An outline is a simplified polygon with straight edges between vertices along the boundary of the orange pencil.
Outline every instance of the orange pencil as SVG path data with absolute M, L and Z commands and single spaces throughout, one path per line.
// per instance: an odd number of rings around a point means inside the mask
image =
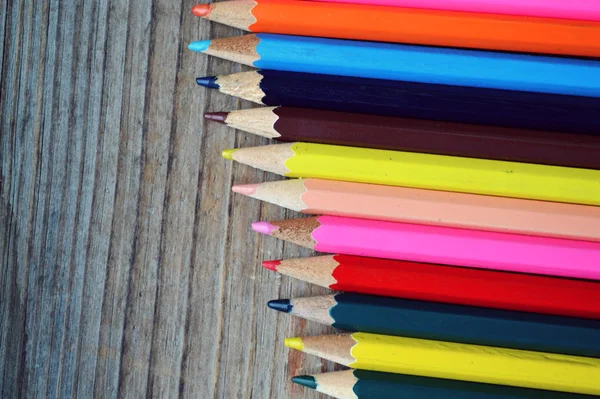
M 596 57 L 600 56 L 600 22 L 476 13 L 379 6 L 287 0 L 234 0 L 215 3 L 197 5 L 192 9 L 195 15 L 217 22 L 254 32 L 403 43 L 524 52 Z

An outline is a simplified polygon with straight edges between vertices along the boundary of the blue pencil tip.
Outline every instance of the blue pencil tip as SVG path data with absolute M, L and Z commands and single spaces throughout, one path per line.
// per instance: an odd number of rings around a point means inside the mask
M 268 302 L 268 307 L 270 308 L 281 312 L 290 313 L 293 308 L 293 305 L 291 304 L 289 299 L 281 299 L 279 300 L 272 300 Z
M 291 381 L 302 386 L 307 387 L 313 389 L 317 389 L 317 384 L 315 378 L 311 376 L 305 375 L 301 376 L 298 376 L 292 377 Z
M 188 46 L 189 49 L 193 51 L 200 52 L 207 50 L 211 42 L 210 40 L 206 40 L 202 41 L 199 41 L 190 43 Z
M 219 79 L 215 76 L 210 76 L 212 77 L 204 77 L 196 78 L 196 83 L 201 86 L 214 89 L 220 89 L 220 85 L 217 83 L 217 79 Z

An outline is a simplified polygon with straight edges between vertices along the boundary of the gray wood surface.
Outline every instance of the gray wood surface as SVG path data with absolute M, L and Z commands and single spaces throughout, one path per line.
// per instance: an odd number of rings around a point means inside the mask
M 202 110 L 231 110 L 252 105 L 196 87 L 195 76 L 239 72 L 239 66 L 187 51 L 189 41 L 237 35 L 241 32 L 199 20 L 189 12 L 195 0 L 0 0 L 0 258 L 0 396 L 4 398 L 29 397 L 81 397 L 314 398 L 319 396 L 288 383 L 290 375 L 331 370 L 333 365 L 283 348 L 283 337 L 327 331 L 321 326 L 274 313 L 264 306 L 269 299 L 321 294 L 323 290 L 260 269 L 261 259 L 308 256 L 308 251 L 251 233 L 249 222 L 293 216 L 273 206 L 230 194 L 231 184 L 257 182 L 277 177 L 223 161 L 219 152 L 228 147 L 260 145 L 267 141 L 201 121 Z

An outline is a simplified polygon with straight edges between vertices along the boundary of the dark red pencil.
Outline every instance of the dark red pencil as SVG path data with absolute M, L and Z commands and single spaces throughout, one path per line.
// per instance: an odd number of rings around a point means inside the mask
M 288 107 L 267 107 L 239 111 L 206 113 L 205 118 L 265 137 L 288 142 L 307 142 L 426 153 L 563 166 L 600 169 L 600 136 L 586 135 L 487 126 L 381 116 Z
M 342 255 L 331 255 L 317 257 L 278 261 L 266 261 L 262 263 L 265 268 L 333 290 L 474 306 L 567 316 L 600 319 L 600 283 L 590 281 L 456 267 L 410 262 Z

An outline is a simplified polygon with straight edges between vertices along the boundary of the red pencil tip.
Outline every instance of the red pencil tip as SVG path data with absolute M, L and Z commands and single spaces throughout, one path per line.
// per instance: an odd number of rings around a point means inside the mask
M 266 269 L 273 271 L 277 271 L 277 265 L 278 267 L 281 263 L 281 261 L 279 260 L 268 260 L 262 262 L 262 266 Z
M 192 13 L 196 16 L 201 17 L 207 16 L 210 12 L 210 5 L 206 4 L 197 4 L 199 5 L 195 5 L 192 9 Z

